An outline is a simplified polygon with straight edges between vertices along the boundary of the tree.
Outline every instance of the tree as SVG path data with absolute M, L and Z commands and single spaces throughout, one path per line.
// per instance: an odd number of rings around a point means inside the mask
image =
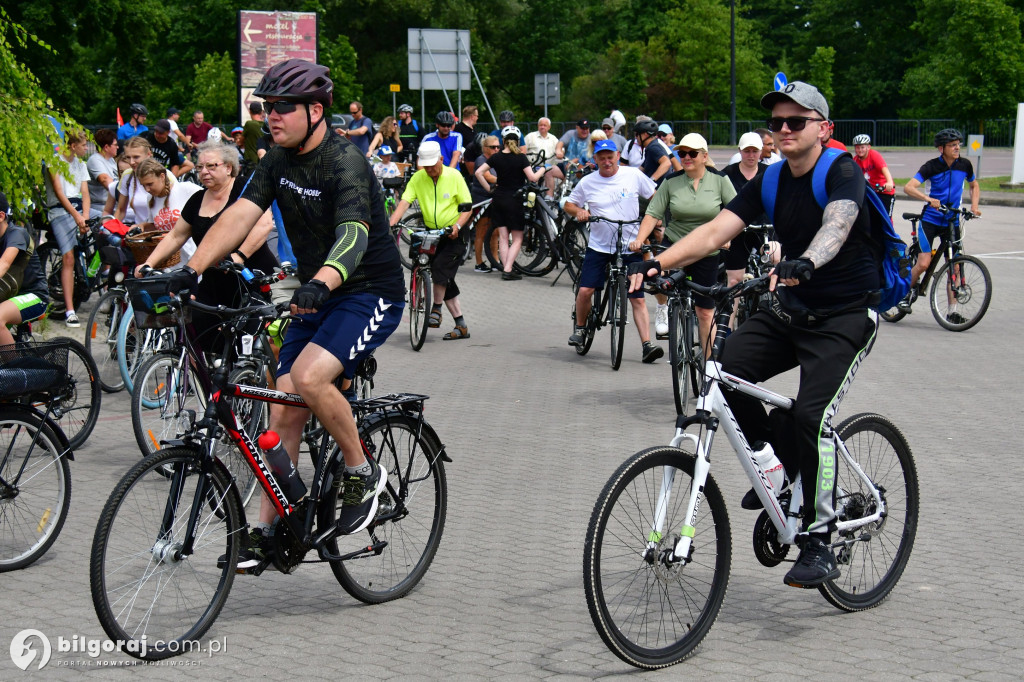
M 833 68 L 836 52 L 834 48 L 818 46 L 809 62 L 809 83 L 813 84 L 825 98 L 830 103 L 834 101 L 833 80 Z
M 918 20 L 913 27 L 916 32 L 929 38 L 927 51 L 904 76 L 902 91 L 910 98 L 910 105 L 904 114 L 910 116 L 966 119 L 971 120 L 1012 117 L 1017 104 L 1024 95 L 1024 60 L 1020 48 L 1022 41 L 1020 15 L 1001 0 L 921 0 L 918 6 Z
M 47 117 L 52 117 L 66 129 L 78 125 L 63 112 L 55 108 L 43 90 L 34 74 L 14 57 L 13 48 L 17 46 L 24 50 L 32 49 L 42 52 L 53 52 L 52 48 L 12 20 L 4 9 L 0 7 L 0 156 L 4 161 L 0 166 L 0 191 L 4 191 L 16 216 L 25 217 L 28 203 L 38 198 L 43 163 L 67 171 L 67 164 L 54 153 L 55 146 L 63 143 L 58 138 L 55 127 Z
M 344 35 L 339 35 L 332 40 L 322 40 L 319 59 L 320 63 L 329 68 L 334 85 L 334 109 L 348 111 L 348 104 L 352 101 L 360 101 L 363 97 L 363 87 L 356 79 L 357 71 L 357 55 L 348 38 Z
M 238 105 L 236 101 L 237 81 L 231 59 L 227 52 L 220 54 L 208 54 L 196 68 L 194 95 L 196 108 L 203 111 L 208 121 L 235 121 Z

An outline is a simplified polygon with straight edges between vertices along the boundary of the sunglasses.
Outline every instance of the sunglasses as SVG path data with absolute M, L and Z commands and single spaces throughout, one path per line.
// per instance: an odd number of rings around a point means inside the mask
M 772 132 L 781 132 L 784 125 L 788 126 L 791 132 L 797 132 L 803 130 L 808 122 L 812 121 L 821 122 L 827 119 L 813 117 L 799 116 L 790 116 L 788 117 L 772 117 L 767 120 L 767 127 Z
M 704 150 L 688 150 L 690 151 L 679 150 L 680 157 L 688 157 L 692 159 L 696 159 L 702 152 Z
M 500 149 L 500 145 L 485 145 L 486 148 L 491 149 Z
M 293 112 L 298 108 L 298 103 L 286 101 L 278 101 L 273 103 L 269 102 L 264 102 L 264 109 L 268 115 L 269 114 L 276 111 L 280 115 L 285 115 Z

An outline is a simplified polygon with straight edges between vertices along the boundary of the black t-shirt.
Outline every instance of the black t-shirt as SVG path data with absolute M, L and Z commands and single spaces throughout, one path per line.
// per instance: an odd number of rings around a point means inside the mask
M 644 174 L 650 177 L 656 172 L 660 164 L 660 159 L 669 155 L 661 144 L 656 140 L 652 140 L 644 150 L 644 158 L 641 169 Z M 657 181 L 658 185 L 665 176 L 664 175 Z
M 142 136 L 148 140 L 152 148 L 153 157 L 167 168 L 181 165 L 184 159 L 172 137 L 169 135 L 165 142 L 161 143 L 157 141 L 152 131 L 148 131 Z
M 35 243 L 25 228 L 10 222 L 4 234 L 0 239 L 0 256 L 9 248 L 17 248 L 19 252 L 8 271 L 18 283 L 17 293 L 22 294 L 30 293 L 35 294 L 44 302 L 49 301 L 49 293 L 38 256 L 35 251 Z
M 495 186 L 495 192 L 513 193 L 523 187 L 527 180 L 524 169 L 530 166 L 529 161 L 525 154 L 512 154 L 504 151 L 500 151 L 491 155 L 487 163 L 494 171 L 497 177 L 497 182 Z
M 749 180 L 744 176 L 740 167 L 740 163 L 736 162 L 725 167 L 721 173 L 729 179 L 738 193 Z M 762 175 L 767 167 L 764 163 L 758 162 L 755 175 L 751 180 L 756 179 Z
M 221 211 L 212 216 L 201 216 L 200 212 L 203 199 L 207 191 L 206 189 L 196 192 L 190 197 L 181 211 L 181 216 L 191 227 L 192 239 L 198 246 L 206 234 L 227 207 L 233 204 L 241 194 L 245 183 L 236 177 L 227 203 Z M 258 269 L 267 274 L 271 273 L 278 264 L 277 260 L 268 245 L 265 243 L 245 260 L 245 265 L 251 269 Z M 204 273 L 204 283 L 207 277 Z
M 403 145 L 403 150 L 399 156 L 404 160 L 415 160 L 415 156 L 419 142 L 425 133 L 423 129 L 416 120 L 411 118 L 408 123 L 398 123 L 399 136 Z
M 276 199 L 284 221 L 284 227 L 297 261 L 298 278 L 303 282 L 310 280 L 324 264 L 338 237 L 336 229 L 345 222 L 356 221 L 369 225 L 368 244 L 359 266 L 331 296 L 362 292 L 372 293 L 390 300 L 403 300 L 405 293 L 404 276 L 395 240 L 390 232 L 381 186 L 374 176 L 365 155 L 356 145 L 339 135 L 327 134 L 315 149 L 305 154 L 278 146 L 271 149 L 257 166 L 242 196 L 266 211 Z
M 476 143 L 476 137 L 474 129 L 460 121 L 454 126 L 453 131 L 461 134 L 463 139 L 463 145 L 464 149 L 460 161 L 460 167 L 467 182 L 470 182 L 471 175 L 468 171 L 465 162 L 475 160 L 481 153 L 480 147 Z
M 860 300 L 869 292 L 879 288 L 878 265 L 870 245 L 870 222 L 867 210 L 862 208 L 842 248 L 832 260 L 815 270 L 810 280 L 795 287 L 788 287 L 783 290 L 809 308 L 819 310 L 841 307 Z M 787 162 L 781 169 L 775 206 L 774 225 L 776 235 L 782 245 L 782 259 L 800 258 L 821 226 L 823 213 L 813 194 L 812 183 L 813 170 L 794 178 Z M 849 156 L 834 161 L 825 179 L 829 201 L 850 200 L 863 208 L 865 197 L 865 181 L 859 168 Z M 736 214 L 747 224 L 756 223 L 765 211 L 761 199 L 763 173 L 743 186 L 737 196 L 726 208 Z

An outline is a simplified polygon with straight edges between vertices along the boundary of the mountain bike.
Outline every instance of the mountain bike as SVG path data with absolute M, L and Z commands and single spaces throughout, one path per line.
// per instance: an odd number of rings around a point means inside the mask
M 411 244 L 409 248 L 410 259 L 413 263 L 409 283 L 409 323 L 410 343 L 414 351 L 419 351 L 424 344 L 428 329 L 433 297 L 432 287 L 431 262 L 440 240 L 449 236 L 453 231 L 449 228 L 434 230 L 427 229 L 419 230 L 410 233 Z
M 717 332 L 694 416 L 676 416 L 675 435 L 668 445 L 644 449 L 619 466 L 598 497 L 589 523 L 584 550 L 584 585 L 589 612 L 601 638 L 618 657 L 636 667 L 653 669 L 672 665 L 690 656 L 716 620 L 728 587 L 732 547 L 730 523 L 723 496 L 710 472 L 712 443 L 717 431 L 722 429 L 763 506 L 753 532 L 754 554 L 761 564 L 770 568 L 783 562 L 800 529 L 803 502 L 800 475 L 776 491 L 755 456 L 725 399 L 723 389 L 755 397 L 778 410 L 791 411 L 795 401 L 722 371 L 720 362 L 733 296 L 767 290 L 767 277 L 730 286 L 701 287 L 674 274 L 654 288 L 684 286 L 715 299 Z M 818 587 L 827 602 L 846 612 L 876 607 L 897 584 L 909 560 L 917 528 L 919 505 L 918 479 L 910 447 L 897 426 L 878 414 L 859 414 L 847 419 L 825 436 L 834 452 L 837 529 L 831 548 L 843 575 Z
M 107 243 L 101 235 L 103 223 L 113 218 L 109 216 L 100 216 L 86 220 L 87 231 L 78 235 L 74 250 L 74 290 L 72 294 L 73 303 L 76 309 L 95 291 L 102 291 L 108 284 L 108 274 L 102 271 L 100 248 Z M 65 306 L 61 274 L 63 267 L 62 255 L 55 237 L 38 246 L 38 254 L 51 299 L 58 310 Z
M 269 534 L 271 550 L 262 563 L 246 571 L 259 576 L 268 566 L 289 574 L 302 563 L 327 562 L 344 590 L 360 601 L 377 604 L 404 596 L 423 578 L 438 548 L 445 523 L 447 496 L 444 462 L 451 462 L 440 439 L 423 417 L 424 394 L 393 394 L 351 403 L 365 457 L 374 458 L 387 478 L 375 516 L 365 532 L 341 537 L 337 528 L 344 462 L 341 452 L 325 431 L 312 451 L 315 471 L 308 493 L 298 500 L 288 500 L 262 453 L 232 409 L 231 397 L 301 407 L 305 404 L 299 395 L 229 382 L 230 361 L 213 370 L 211 388 L 202 416 L 180 442 L 136 463 L 115 486 L 100 515 L 90 555 L 90 583 L 94 606 L 103 629 L 130 656 L 153 661 L 180 654 L 183 641 L 201 638 L 222 611 L 235 575 L 237 559 L 247 525 L 238 489 L 222 462 L 214 454 L 219 432 L 223 430 L 242 453 L 279 515 Z M 222 318 L 224 358 L 239 333 L 252 320 L 268 321 L 277 317 L 285 305 L 226 309 L 177 299 L 166 290 L 166 278 L 146 278 L 151 296 L 183 326 L 183 310 L 190 306 Z M 311 550 L 316 558 L 304 559 Z
M 623 250 L 628 242 L 624 243 L 622 233 L 624 225 L 640 223 L 640 219 L 628 220 L 620 220 L 591 216 L 589 222 L 606 222 L 617 226 L 615 260 L 608 264 L 604 287 L 594 290 L 591 308 L 584 323 L 584 342 L 576 347 L 576 352 L 580 355 L 585 355 L 590 349 L 597 331 L 607 324 L 610 328 L 611 362 L 612 370 L 618 370 L 621 364 L 628 310 L 627 298 L 628 284 L 623 256 Z M 576 322 L 575 296 L 579 291 L 580 287 L 578 277 L 574 284 L 574 303 L 571 315 L 574 331 Z
M 0 573 L 25 568 L 43 556 L 56 540 L 67 517 L 71 495 L 70 461 L 74 455 L 66 436 L 52 417 L 57 401 L 41 403 L 42 411 L 20 401 L 49 394 L 55 397 L 64 393 L 71 378 L 67 371 L 68 347 L 65 339 L 48 342 L 0 347 L 0 486 Z
M 698 388 L 698 376 L 703 371 L 704 355 L 699 332 L 699 326 L 690 291 L 682 286 L 669 291 L 668 311 L 669 333 L 669 362 L 672 369 L 673 396 L 677 414 L 682 415 L 686 413 L 686 408 L 691 392 L 696 395 Z
M 988 269 L 980 259 L 963 253 L 964 223 L 978 216 L 967 209 L 941 206 L 940 210 L 947 222 L 946 227 L 938 233 L 939 245 L 933 250 L 931 263 L 909 295 L 895 307 L 879 314 L 888 322 L 897 322 L 912 312 L 912 304 L 930 288 L 928 297 L 933 317 L 942 327 L 951 331 L 964 331 L 976 325 L 986 313 L 992 298 L 992 280 Z M 911 222 L 912 228 L 908 258 L 915 264 L 921 251 L 917 230 L 922 214 L 907 212 L 901 216 Z

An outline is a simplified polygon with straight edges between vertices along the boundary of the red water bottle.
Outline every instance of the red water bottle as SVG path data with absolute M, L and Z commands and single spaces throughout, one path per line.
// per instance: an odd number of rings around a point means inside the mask
M 278 434 L 270 429 L 259 435 L 257 442 L 277 482 L 288 501 L 294 503 L 299 500 L 306 494 L 307 490 L 285 449 Z

